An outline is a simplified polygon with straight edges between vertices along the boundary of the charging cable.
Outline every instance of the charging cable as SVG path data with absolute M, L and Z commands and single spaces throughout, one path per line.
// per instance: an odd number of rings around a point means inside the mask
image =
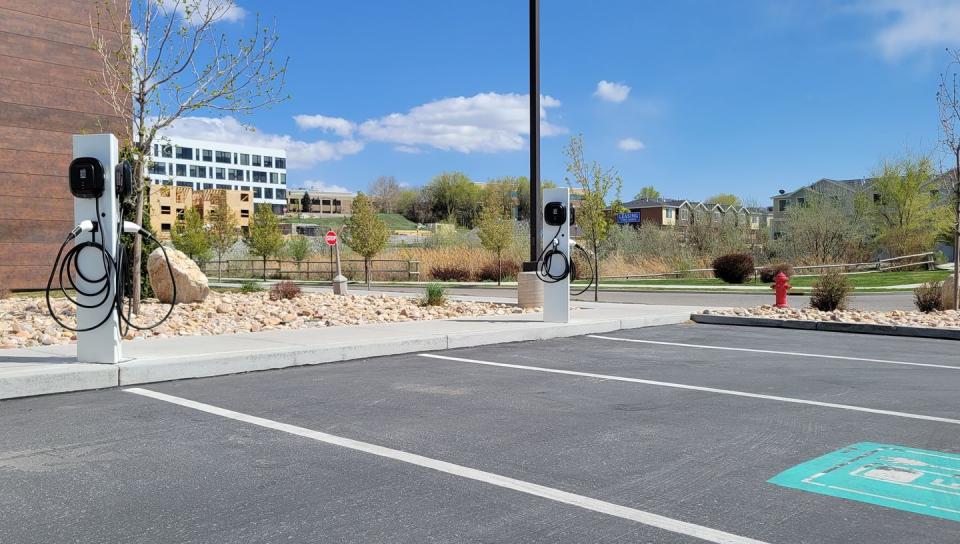
M 105 246 L 103 233 L 99 223 L 85 219 L 69 233 L 59 249 L 48 280 L 45 294 L 48 311 L 56 323 L 65 329 L 75 332 L 86 332 L 94 330 L 106 323 L 115 310 L 121 321 L 121 336 L 125 336 L 128 329 L 145 330 L 156 328 L 169 318 L 176 302 L 176 281 L 165 248 L 145 229 L 129 221 L 118 222 L 117 259 Z M 124 313 L 124 294 L 127 285 L 125 271 L 126 258 L 125 249 L 119 238 L 120 231 L 127 233 L 137 233 L 157 243 L 163 253 L 172 286 L 172 300 L 166 314 L 154 324 L 142 325 L 133 322 L 130 303 Z M 51 297 L 55 276 L 59 281 L 59 288 L 64 297 L 79 308 L 92 309 L 105 308 L 104 316 L 94 325 L 83 327 L 74 327 L 65 322 L 54 312 Z M 103 273 L 80 270 L 79 257 L 83 251 L 94 251 L 100 254 L 103 265 Z M 91 233 L 91 240 L 78 243 L 64 253 L 69 243 L 82 233 Z M 82 303 L 70 295 L 67 285 L 80 296 L 94 300 L 89 303 Z M 96 214 L 100 217 L 99 202 L 96 203 Z M 84 287 L 78 285 L 77 278 L 83 279 Z M 114 286 L 114 294 L 109 293 Z

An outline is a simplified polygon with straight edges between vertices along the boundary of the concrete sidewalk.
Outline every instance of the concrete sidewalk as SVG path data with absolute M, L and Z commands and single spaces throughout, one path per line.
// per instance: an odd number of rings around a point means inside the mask
M 123 343 L 123 353 L 126 360 L 117 365 L 80 364 L 76 362 L 76 345 L 64 345 L 0 351 L 0 399 L 256 371 L 414 352 L 574 336 L 625 329 L 685 322 L 698 307 L 576 302 L 568 324 L 543 323 L 541 314 L 523 314 L 292 330 L 279 330 L 218 336 L 199 336 L 141 340 Z

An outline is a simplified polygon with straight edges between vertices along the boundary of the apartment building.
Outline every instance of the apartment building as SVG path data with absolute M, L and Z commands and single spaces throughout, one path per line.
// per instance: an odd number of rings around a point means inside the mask
M 45 287 L 58 247 L 74 225 L 73 199 L 68 189 L 67 172 L 72 156 L 72 134 L 107 132 L 122 134 L 130 122 L 117 114 L 95 93 L 90 83 L 100 78 L 102 60 L 90 46 L 92 34 L 87 21 L 96 16 L 97 3 L 72 0 L 19 1 L 0 1 L 0 175 L 0 287 L 8 289 L 37 289 Z M 106 31 L 104 37 L 108 41 L 130 38 Z
M 287 195 L 287 213 L 306 213 L 320 215 L 350 215 L 352 211 L 352 205 L 356 195 L 352 193 L 330 192 L 303 190 L 288 190 Z M 305 205 L 305 195 L 309 200 L 309 205 Z
M 622 204 L 629 212 L 617 214 L 615 218 L 617 223 L 636 226 L 651 225 L 659 227 L 684 228 L 694 224 L 710 224 L 715 225 L 732 224 L 756 232 L 759 239 L 761 232 L 767 231 L 770 227 L 773 213 L 771 208 L 735 206 L 725 206 L 718 204 L 708 204 L 692 201 L 658 198 L 656 199 L 639 199 Z
M 803 206 L 806 202 L 819 197 L 824 197 L 832 198 L 849 207 L 849 211 L 853 214 L 853 203 L 855 195 L 862 191 L 870 191 L 874 178 L 868 178 L 837 180 L 823 178 L 813 183 L 790 192 L 782 190 L 771 198 L 773 202 L 772 230 L 774 239 L 781 237 L 784 232 L 784 226 L 787 215 L 792 206 Z M 875 193 L 872 198 L 880 198 Z
M 220 189 L 253 193 L 253 203 L 260 205 L 269 205 L 277 215 L 286 213 L 287 203 L 287 181 L 286 152 L 281 149 L 245 146 L 228 143 L 203 141 L 174 137 L 160 136 L 150 151 L 152 161 L 148 173 L 154 185 L 185 187 L 196 190 Z
M 212 211 L 225 204 L 231 208 L 242 232 L 247 233 L 254 210 L 253 191 L 238 191 L 222 189 L 208 189 L 194 190 L 189 187 L 160 185 L 151 187 L 149 193 L 150 219 L 152 227 L 160 240 L 168 240 L 177 221 L 183 219 L 186 209 L 193 208 L 198 210 L 201 216 L 206 219 Z

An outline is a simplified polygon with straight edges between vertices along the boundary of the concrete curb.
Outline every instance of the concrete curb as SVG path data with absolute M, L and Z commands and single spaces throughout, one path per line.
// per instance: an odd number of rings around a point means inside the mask
M 749 326 L 851 333 L 955 340 L 960 340 L 960 330 L 919 327 L 833 322 L 802 320 L 789 320 L 765 318 L 696 314 L 691 314 L 691 320 L 698 323 L 707 324 Z
M 119 369 L 112 365 L 80 364 L 34 365 L 26 364 L 21 368 L 6 372 L 0 382 L 0 399 L 42 395 L 57 393 L 118 387 L 119 381 Z

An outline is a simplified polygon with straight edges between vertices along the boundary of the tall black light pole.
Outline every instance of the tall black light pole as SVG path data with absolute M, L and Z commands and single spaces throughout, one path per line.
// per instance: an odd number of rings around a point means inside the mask
M 529 118 L 530 126 L 530 173 L 529 177 L 530 195 L 530 208 L 529 212 L 530 228 L 530 262 L 526 263 L 525 270 L 530 271 L 536 270 L 536 264 L 540 250 L 539 218 L 540 212 L 540 74 L 540 33 L 539 0 L 530 0 L 529 28 L 529 54 L 530 58 L 529 67 L 530 85 L 529 98 L 530 114 Z

